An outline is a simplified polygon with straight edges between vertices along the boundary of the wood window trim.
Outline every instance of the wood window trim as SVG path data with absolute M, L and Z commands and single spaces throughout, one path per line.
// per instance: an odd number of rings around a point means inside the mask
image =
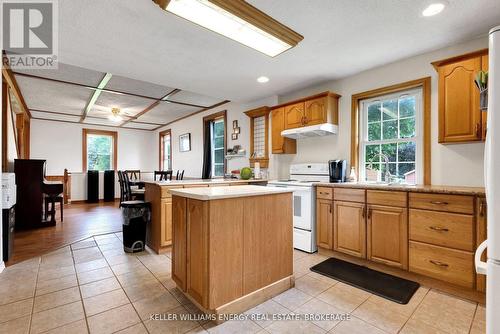
M 84 173 L 87 172 L 87 135 L 91 134 L 98 135 L 105 135 L 113 137 L 113 169 L 117 172 L 117 158 L 118 152 L 117 148 L 118 134 L 116 131 L 101 130 L 95 129 L 82 128 L 82 170 Z
M 264 123 L 265 131 L 265 135 L 264 139 L 265 145 L 265 154 L 263 158 L 254 158 L 250 157 L 249 161 L 251 166 L 254 166 L 255 162 L 259 162 L 260 166 L 263 168 L 268 168 L 269 160 L 269 116 L 271 109 L 267 106 L 254 109 L 244 112 L 250 119 L 250 155 L 252 155 L 254 151 L 254 122 L 255 118 L 265 116 L 265 125 Z
M 414 88 L 422 88 L 423 136 L 423 181 L 424 185 L 431 185 L 431 77 L 426 77 L 418 79 L 384 87 L 352 95 L 351 112 L 351 166 L 355 168 L 357 177 L 359 178 L 359 140 L 360 128 L 359 113 L 361 100 L 373 98 Z
M 171 129 L 166 129 L 166 130 L 159 132 L 159 159 L 159 170 L 164 170 L 164 168 L 163 164 L 164 158 L 163 137 L 168 134 L 170 137 L 170 149 L 171 147 L 170 154 L 170 168 L 171 170 L 173 166 L 173 162 L 172 155 L 173 157 L 172 142 L 172 133 Z
M 215 120 L 223 118 L 224 120 L 224 152 L 227 152 L 227 139 L 228 135 L 227 130 L 227 110 L 222 110 L 224 111 L 217 112 L 203 117 L 203 146 L 204 148 L 205 133 L 206 123 L 208 122 L 215 121 Z M 224 159 L 224 173 L 227 173 L 227 161 L 228 160 Z

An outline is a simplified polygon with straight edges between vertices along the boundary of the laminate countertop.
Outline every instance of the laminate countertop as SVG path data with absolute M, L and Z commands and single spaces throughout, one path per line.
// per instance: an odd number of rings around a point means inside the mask
M 347 188 L 370 189 L 377 190 L 398 191 L 417 192 L 434 193 L 456 195 L 473 195 L 482 197 L 485 196 L 485 187 L 474 187 L 452 186 L 430 185 L 411 185 L 391 184 L 389 185 L 377 183 L 351 182 L 346 182 L 344 183 L 315 183 L 315 186 L 320 187 Z
M 237 184 L 260 183 L 266 183 L 269 181 L 266 179 L 251 179 L 247 180 L 237 179 L 225 179 L 219 178 L 221 179 L 192 179 L 182 180 L 160 181 L 144 181 L 144 183 L 149 184 L 153 184 L 161 186 L 184 186 L 205 185 L 231 184 Z
M 211 200 L 231 198 L 246 197 L 269 195 L 293 192 L 293 189 L 287 188 L 267 187 L 252 185 L 244 185 L 236 187 L 232 186 L 210 187 L 188 188 L 175 188 L 169 190 L 172 195 L 177 196 L 206 201 Z

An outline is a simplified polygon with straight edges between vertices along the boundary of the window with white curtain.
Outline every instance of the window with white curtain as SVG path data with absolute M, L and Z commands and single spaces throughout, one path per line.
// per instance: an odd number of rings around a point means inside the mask
M 423 142 L 422 125 L 423 121 L 422 104 L 422 90 L 418 88 L 360 101 L 360 138 L 359 143 L 360 181 L 375 181 L 394 182 L 414 184 L 423 182 Z M 388 163 L 391 180 L 386 180 L 386 166 L 384 156 L 388 158 Z

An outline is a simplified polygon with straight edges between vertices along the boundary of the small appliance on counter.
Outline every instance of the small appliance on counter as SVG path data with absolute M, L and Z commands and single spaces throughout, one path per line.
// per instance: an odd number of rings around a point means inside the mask
M 329 182 L 332 183 L 339 183 L 346 182 L 346 160 L 331 160 L 328 162 L 329 170 Z
M 3 261 L 8 261 L 12 254 L 13 250 L 14 233 L 15 223 L 15 214 L 16 194 L 15 173 L 2 173 L 2 227 Z

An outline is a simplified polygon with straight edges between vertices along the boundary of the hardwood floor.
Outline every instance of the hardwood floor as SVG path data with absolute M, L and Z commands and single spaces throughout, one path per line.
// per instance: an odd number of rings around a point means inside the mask
M 13 257 L 5 264 L 8 266 L 54 250 L 61 247 L 95 235 L 113 232 L 117 232 L 122 230 L 122 220 L 121 211 L 118 207 L 118 202 L 109 202 L 93 204 L 81 203 L 69 204 L 64 206 L 64 222 L 61 223 L 58 209 L 57 216 L 57 222 L 56 226 L 15 232 Z

